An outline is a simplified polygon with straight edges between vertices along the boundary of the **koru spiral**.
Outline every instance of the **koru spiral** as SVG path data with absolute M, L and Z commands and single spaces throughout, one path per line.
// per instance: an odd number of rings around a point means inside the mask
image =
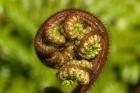
M 57 75 L 56 75 L 59 80 L 63 82 L 63 84 L 70 85 L 74 83 L 72 82 L 77 82 L 77 86 L 74 90 L 73 93 L 85 93 L 94 82 L 97 78 L 103 67 L 107 58 L 109 42 L 108 38 L 108 34 L 102 22 L 96 17 L 92 14 L 84 11 L 83 10 L 73 9 L 69 9 L 57 13 L 52 16 L 45 21 L 38 31 L 35 37 L 34 42 L 35 49 L 38 56 L 42 62 L 43 63 L 48 66 L 58 70 Z

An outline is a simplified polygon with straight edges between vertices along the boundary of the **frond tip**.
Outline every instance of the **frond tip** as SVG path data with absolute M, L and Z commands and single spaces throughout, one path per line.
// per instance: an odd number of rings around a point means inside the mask
M 78 9 L 70 9 L 62 11 L 61 11 L 55 14 L 45 21 L 38 31 L 34 40 L 34 44 L 36 52 L 41 61 L 46 65 L 53 68 L 57 68 L 58 70 L 57 76 L 59 80 L 60 80 L 66 85 L 70 85 L 74 83 L 75 81 L 78 85 L 77 88 L 72 92 L 75 93 L 86 93 L 86 92 L 94 82 L 97 78 L 101 71 L 104 65 L 107 58 L 109 44 L 108 35 L 106 29 L 100 20 L 92 14 L 89 13 Z

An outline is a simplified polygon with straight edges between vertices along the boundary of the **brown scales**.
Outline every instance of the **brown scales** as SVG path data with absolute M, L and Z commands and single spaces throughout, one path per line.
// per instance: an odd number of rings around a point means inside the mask
M 77 16 L 75 17 L 79 19 L 77 20 L 83 20 L 81 21 L 85 22 L 85 26 L 89 25 L 92 29 L 92 32 L 89 33 L 95 33 L 100 36 L 101 40 L 102 49 L 98 55 L 90 61 L 93 65 L 93 67 L 92 69 L 88 69 L 83 67 L 79 67 L 75 65 L 66 66 L 68 67 L 72 67 L 81 69 L 86 71 L 90 73 L 90 83 L 86 85 L 78 85 L 73 91 L 73 93 L 86 93 L 90 87 L 95 81 L 102 70 L 103 67 L 107 58 L 109 43 L 108 34 L 106 30 L 106 29 L 101 21 L 96 17 L 92 14 L 78 9 L 66 9 L 68 10 L 61 11 L 55 14 L 45 21 L 40 28 L 37 33 L 35 37 L 34 42 L 35 49 L 37 54 L 40 59 L 44 64 L 54 68 L 58 68 L 58 70 L 60 70 L 66 65 L 63 64 L 59 65 L 59 62 L 52 62 L 48 63 L 50 62 L 46 60 L 44 60 L 49 58 L 57 51 L 61 52 L 59 48 L 65 47 L 68 43 L 68 42 L 72 42 L 74 41 L 69 38 L 67 38 L 67 28 L 68 30 L 66 23 L 68 19 L 72 16 Z M 64 30 L 63 33 L 66 39 L 66 43 L 64 44 L 59 44 L 51 43 L 51 40 L 48 40 L 47 37 L 47 32 L 43 32 L 52 24 L 56 22 L 61 23 L 63 30 Z M 73 45 L 76 43 L 72 43 L 74 48 L 73 51 L 75 52 L 70 54 L 75 57 L 72 59 L 81 59 L 82 61 L 82 58 L 78 57 L 77 51 L 79 47 L 76 46 L 78 45 Z M 46 52 L 45 44 L 47 45 L 48 44 L 54 47 L 55 48 L 50 49 L 49 52 L 47 51 Z M 80 47 L 82 47 L 82 43 L 87 41 L 86 40 L 84 36 L 80 42 Z M 43 46 L 39 44 L 43 44 L 44 48 L 41 47 Z M 59 58 L 58 58 L 59 60 L 61 59 Z M 56 58 L 55 60 L 57 60 Z

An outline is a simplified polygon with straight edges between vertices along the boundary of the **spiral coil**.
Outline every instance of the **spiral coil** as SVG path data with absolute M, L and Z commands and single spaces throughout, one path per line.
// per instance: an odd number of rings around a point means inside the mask
M 109 43 L 108 40 L 108 35 L 104 26 L 95 16 L 87 12 L 81 10 L 75 9 L 69 9 L 57 13 L 55 14 L 45 21 L 38 31 L 34 40 L 34 44 L 36 52 L 41 61 L 48 66 L 53 68 L 58 69 L 57 77 L 60 80 L 65 84 L 68 85 L 73 84 L 71 83 L 76 82 L 80 85 L 84 86 L 81 86 L 81 90 L 87 90 L 92 83 L 94 82 L 101 70 L 105 62 L 107 56 Z M 81 92 L 79 93 L 83 93 L 85 92 Z

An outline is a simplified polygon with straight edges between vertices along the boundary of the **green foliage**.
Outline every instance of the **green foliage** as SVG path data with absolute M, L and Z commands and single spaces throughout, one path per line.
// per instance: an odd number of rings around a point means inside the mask
M 33 39 L 38 29 L 44 20 L 45 20 L 54 13 L 61 10 L 69 8 L 77 8 L 89 11 L 96 14 L 104 23 L 108 29 L 109 34 L 110 38 L 110 50 L 107 63 L 103 72 L 97 81 L 90 90 L 89 93 L 128 93 L 133 88 L 129 86 L 135 87 L 138 83 L 140 79 L 140 9 L 140 1 L 138 0 L 88 0 L 32 0 L 0 0 L 0 93 L 37 93 L 41 89 L 48 86 L 53 86 L 61 88 L 65 93 L 70 93 L 69 89 L 71 90 L 74 86 L 65 87 L 57 80 L 55 75 L 56 71 L 43 65 L 38 59 L 34 50 L 33 43 Z

